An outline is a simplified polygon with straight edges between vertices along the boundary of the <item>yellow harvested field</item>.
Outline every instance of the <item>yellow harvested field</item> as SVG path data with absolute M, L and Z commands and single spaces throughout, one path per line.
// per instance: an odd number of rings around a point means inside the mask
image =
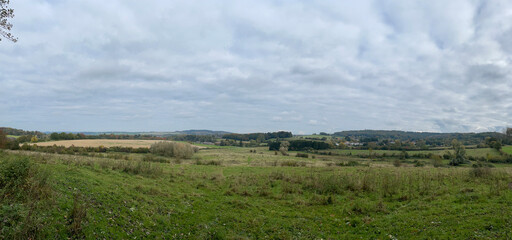
M 160 140 L 128 140 L 106 139 L 87 139 L 83 140 L 70 140 L 54 141 L 35 143 L 36 145 L 41 146 L 53 146 L 53 145 L 69 147 L 73 145 L 77 147 L 99 147 L 97 146 L 112 147 L 117 146 L 138 148 L 141 147 L 147 147 L 149 148 L 151 144 L 162 141 Z

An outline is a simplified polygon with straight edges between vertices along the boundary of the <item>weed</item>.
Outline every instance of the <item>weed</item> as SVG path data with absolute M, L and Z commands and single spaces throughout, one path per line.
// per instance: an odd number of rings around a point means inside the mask
M 73 206 L 69 214 L 69 218 L 68 223 L 70 234 L 73 238 L 81 238 L 83 235 L 82 231 L 83 227 L 84 222 L 85 223 L 87 215 L 87 207 L 82 196 L 80 194 L 76 193 L 75 192 L 73 199 Z

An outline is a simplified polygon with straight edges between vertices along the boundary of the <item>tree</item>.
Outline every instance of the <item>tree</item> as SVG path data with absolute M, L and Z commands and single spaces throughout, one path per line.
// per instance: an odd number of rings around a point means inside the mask
M 279 150 L 283 156 L 284 155 L 287 156 L 288 154 L 287 152 L 290 145 L 291 144 L 287 141 L 283 141 L 280 143 L 280 147 Z
M 505 132 L 508 137 L 512 137 L 512 128 L 508 127 L 507 128 Z
M 454 151 L 454 156 L 450 162 L 450 165 L 456 166 L 461 164 L 465 162 L 466 160 L 466 151 L 464 145 L 455 139 L 452 142 L 452 147 Z
M 489 145 L 490 147 L 496 149 L 499 153 L 500 149 L 501 151 L 502 145 L 500 141 L 493 141 L 489 143 Z
M 13 25 L 8 21 L 9 18 L 13 18 L 14 16 L 14 10 L 8 7 L 10 0 L 0 0 L 0 35 L 10 41 L 15 42 L 17 41 L 17 38 L 12 35 L 9 31 L 10 31 Z M 1 37 L 0 40 L 1 42 Z

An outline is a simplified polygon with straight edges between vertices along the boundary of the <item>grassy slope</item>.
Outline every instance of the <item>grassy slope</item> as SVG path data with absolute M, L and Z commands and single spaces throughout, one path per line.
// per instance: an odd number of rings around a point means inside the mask
M 508 154 L 512 154 L 512 146 L 504 146 L 502 149 L 502 151 Z
M 81 234 L 88 238 L 131 238 L 135 237 L 166 238 L 262 238 L 266 237 L 283 238 L 388 238 L 392 236 L 400 239 L 417 238 L 510 238 L 512 223 L 512 192 L 506 188 L 510 180 L 510 168 L 499 169 L 503 175 L 498 178 L 474 178 L 469 175 L 470 168 L 444 168 L 344 167 L 288 167 L 272 166 L 272 162 L 294 161 L 306 161 L 288 156 L 277 156 L 260 148 L 256 154 L 247 154 L 248 149 L 238 148 L 201 150 L 198 156 L 202 161 L 219 160 L 224 166 L 194 165 L 195 160 L 187 160 L 180 164 L 153 163 L 163 168 L 163 173 L 150 175 L 134 174 L 103 167 L 98 163 L 111 160 L 71 156 L 35 155 L 34 160 L 39 168 L 51 171 L 56 197 L 52 207 L 47 210 L 46 223 L 40 236 L 52 238 L 63 238 L 70 236 L 69 219 L 73 204 L 73 196 L 78 194 L 87 213 Z M 312 176 L 320 183 L 315 189 L 306 184 Z M 334 176 L 347 177 L 344 181 L 333 183 Z M 308 159 L 311 164 L 324 161 L 317 159 Z M 362 188 L 363 181 L 369 184 L 368 189 Z M 330 186 L 332 191 L 325 190 L 325 186 Z M 88 160 L 88 164 L 76 164 Z

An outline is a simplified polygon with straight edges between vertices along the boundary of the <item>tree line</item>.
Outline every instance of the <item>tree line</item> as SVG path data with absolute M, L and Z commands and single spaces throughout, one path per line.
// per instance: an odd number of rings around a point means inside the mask
M 482 143 L 487 138 L 493 138 L 498 140 L 505 144 L 512 144 L 512 139 L 508 138 L 506 133 L 511 128 L 507 128 L 505 133 L 492 132 L 472 133 L 443 133 L 421 132 L 392 131 L 380 130 L 364 130 L 335 132 L 331 136 L 343 138 L 348 141 L 352 141 L 357 140 L 362 143 L 377 142 L 379 143 L 388 140 L 389 142 L 398 140 L 402 142 L 417 142 L 421 141 L 426 145 L 435 147 L 438 146 L 450 146 L 453 139 L 455 139 L 465 145 L 474 145 Z
M 281 131 L 277 131 L 279 132 L 258 133 L 239 134 L 235 133 L 225 134 L 221 137 L 224 139 L 228 139 L 240 141 L 246 141 L 255 140 L 261 142 L 271 139 L 279 139 L 290 138 L 294 136 L 291 132 Z
M 281 146 L 282 146 L 284 142 L 287 146 L 287 150 L 294 151 L 315 150 L 323 150 L 331 148 L 331 145 L 325 142 L 316 141 L 300 140 L 292 140 L 290 141 L 273 141 L 268 143 L 269 149 L 269 150 L 274 151 L 281 151 Z

